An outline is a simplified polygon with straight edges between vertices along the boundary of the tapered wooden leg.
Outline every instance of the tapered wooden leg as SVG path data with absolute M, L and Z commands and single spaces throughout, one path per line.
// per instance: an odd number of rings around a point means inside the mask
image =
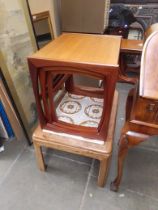
M 100 165 L 98 179 L 98 186 L 100 187 L 104 187 L 107 175 L 108 170 L 109 160 L 111 158 L 107 157 L 106 159 L 100 160 Z
M 113 182 L 112 181 L 110 189 L 113 191 L 118 191 L 119 186 L 121 181 L 123 170 L 123 166 L 124 160 L 127 154 L 128 150 L 128 142 L 127 137 L 126 135 L 122 135 L 119 143 L 119 147 L 118 160 L 118 169 L 117 176 Z
M 34 141 L 34 146 L 35 150 L 36 158 L 38 166 L 41 171 L 45 171 L 46 170 L 46 166 L 45 165 L 43 156 L 41 146 L 39 145 L 35 142 Z

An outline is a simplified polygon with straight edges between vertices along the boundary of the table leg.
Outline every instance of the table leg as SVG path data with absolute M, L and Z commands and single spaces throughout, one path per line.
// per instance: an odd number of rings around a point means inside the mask
M 102 160 L 100 160 L 99 174 L 98 177 L 98 186 L 100 187 L 104 187 L 106 180 L 107 175 L 109 166 L 110 157 L 108 157 Z
M 123 170 L 123 166 L 124 160 L 127 154 L 128 150 L 128 141 L 126 135 L 122 135 L 119 143 L 118 161 L 118 167 L 117 176 L 113 182 L 112 181 L 110 189 L 113 191 L 118 191 L 119 186 L 121 181 Z
M 45 171 L 46 169 L 45 163 L 44 162 L 44 158 L 42 152 L 41 146 L 39 145 L 37 145 L 39 144 L 34 141 L 34 145 L 36 157 L 37 162 L 38 166 L 41 171 Z

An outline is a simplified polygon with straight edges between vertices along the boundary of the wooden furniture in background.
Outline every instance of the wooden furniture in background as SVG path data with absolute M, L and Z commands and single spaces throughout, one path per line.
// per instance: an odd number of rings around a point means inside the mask
M 122 129 L 119 143 L 118 162 L 118 173 L 116 179 L 111 184 L 111 190 L 117 191 L 121 180 L 123 167 L 123 163 L 126 156 L 129 148 L 133 147 L 146 140 L 153 135 L 158 135 L 158 67 L 157 63 L 158 57 L 158 32 L 154 32 L 147 40 L 143 49 L 143 52 L 141 62 L 140 84 L 137 84 L 135 89 L 132 89 L 129 93 L 126 104 L 126 121 Z
M 120 63 L 120 72 L 119 81 L 123 82 L 132 83 L 130 84 L 135 84 L 139 78 L 139 76 L 135 77 L 132 78 L 127 75 L 127 72 L 135 72 L 139 73 L 140 69 L 140 67 L 139 65 L 135 67 L 129 67 L 126 60 L 127 58 L 127 54 L 138 56 L 136 55 L 141 56 L 141 55 L 143 48 L 144 43 L 146 40 L 153 32 L 158 31 L 158 23 L 154 23 L 156 24 L 153 24 L 149 27 L 147 29 L 144 34 L 144 40 L 136 40 L 122 39 L 121 46 Z
M 61 0 L 61 19 L 62 31 L 67 32 L 96 33 L 103 34 L 105 30 L 108 25 L 109 15 L 110 4 L 110 0 L 100 0 L 98 3 L 98 0 L 85 0 L 87 1 L 81 0 Z
M 23 129 L 18 118 L 13 106 L 9 97 L 7 91 L 5 87 L 2 79 L 0 75 L 0 99 L 5 109 L 5 111 L 6 113 L 13 130 L 16 138 L 18 140 L 26 140 L 25 133 L 24 135 Z
M 99 186 L 103 186 L 105 182 L 105 178 L 107 171 L 108 163 L 112 150 L 112 140 L 114 129 L 117 105 L 117 93 L 114 98 L 115 86 L 117 81 L 119 64 L 119 56 L 121 40 L 121 37 L 116 36 L 79 34 L 64 34 L 36 53 L 28 58 L 29 65 L 39 117 L 40 125 L 43 130 L 43 132 L 38 129 L 38 128 L 33 137 L 37 160 L 41 169 L 44 170 L 44 165 L 41 152 L 41 146 L 59 149 L 70 152 L 96 158 L 100 160 L 100 170 L 98 182 Z M 77 74 L 103 81 L 103 88 L 76 85 L 73 76 Z M 78 118 L 85 114 L 90 116 L 91 120 L 81 122 L 76 124 L 78 120 L 73 118 L 74 113 L 79 113 Z M 59 90 L 63 90 L 62 98 L 60 96 L 56 103 L 55 97 Z M 93 105 L 88 106 L 84 104 L 84 99 L 94 101 Z M 63 102 L 64 97 L 71 98 L 70 102 L 67 106 L 68 99 Z M 58 114 L 59 110 L 63 113 L 66 112 L 66 115 L 62 116 Z M 80 114 L 80 109 L 85 106 L 84 111 Z M 96 105 L 97 101 L 101 105 Z M 50 135 L 44 133 L 44 132 L 52 134 Z M 81 103 L 79 99 L 83 99 Z M 75 109 L 73 113 L 70 112 Z
M 143 48 L 143 44 L 144 44 L 143 40 L 136 40 L 122 39 L 121 44 L 121 52 L 128 53 L 129 51 L 129 53 L 131 52 L 136 53 L 134 52 L 138 53 L 141 53 Z
M 47 43 L 54 39 L 54 35 L 52 25 L 50 16 L 49 11 L 44 11 L 39 13 L 33 14 L 32 13 L 32 18 L 35 31 L 36 40 L 40 48 L 40 43 L 38 39 L 43 36 L 45 38 L 42 38 L 48 42 L 45 43 Z
M 120 62 L 120 69 L 118 81 L 123 82 L 132 83 L 130 84 L 135 84 L 138 80 L 138 78 L 137 77 L 133 77 L 133 78 L 128 76 L 127 73 L 127 68 L 126 55 L 128 54 L 141 55 L 143 47 L 144 42 L 142 41 L 144 40 L 136 40 L 122 39 L 121 45 Z M 138 68 L 137 71 L 139 71 Z

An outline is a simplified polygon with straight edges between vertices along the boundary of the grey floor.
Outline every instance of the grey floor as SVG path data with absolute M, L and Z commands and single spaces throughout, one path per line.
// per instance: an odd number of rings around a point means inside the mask
M 27 146 L 25 142 L 21 141 L 20 142 L 14 141 L 6 143 L 4 152 L 0 153 L 0 209 L 3 210 L 158 210 L 158 143 L 156 143 L 156 138 L 150 139 L 150 141 L 135 148 L 130 150 L 125 163 L 124 170 L 124 174 L 120 189 L 118 193 L 111 192 L 109 188 L 110 183 L 114 178 L 116 174 L 117 143 L 119 138 L 121 128 L 124 121 L 124 107 L 126 98 L 128 91 L 132 86 L 118 83 L 117 88 L 119 91 L 119 104 L 113 151 L 112 161 L 106 186 L 102 188 L 97 187 L 98 162 L 94 160 L 56 151 L 45 150 L 45 156 L 48 167 L 47 172 L 42 172 L 38 170 L 35 159 L 33 147 Z

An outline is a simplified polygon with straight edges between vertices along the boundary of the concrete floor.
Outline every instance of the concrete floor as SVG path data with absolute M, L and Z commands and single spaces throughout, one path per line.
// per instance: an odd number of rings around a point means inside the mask
M 130 150 L 125 163 L 124 174 L 120 189 L 118 193 L 111 192 L 109 188 L 111 180 L 113 180 L 116 174 L 117 143 L 119 138 L 121 128 L 124 121 L 124 107 L 126 98 L 128 91 L 132 86 L 118 83 L 117 87 L 119 90 L 119 104 L 117 120 L 114 143 L 113 155 L 107 183 L 104 189 L 97 187 L 98 161 L 57 151 L 46 150 L 45 156 L 48 167 L 47 172 L 42 172 L 38 170 L 35 159 L 33 147 L 28 147 L 24 141 L 19 142 L 15 141 L 5 144 L 5 152 L 0 153 L 0 209 L 3 210 L 158 210 L 158 169 L 157 165 L 158 159 L 158 145 L 156 142 L 156 138 L 151 140 L 150 142 Z

